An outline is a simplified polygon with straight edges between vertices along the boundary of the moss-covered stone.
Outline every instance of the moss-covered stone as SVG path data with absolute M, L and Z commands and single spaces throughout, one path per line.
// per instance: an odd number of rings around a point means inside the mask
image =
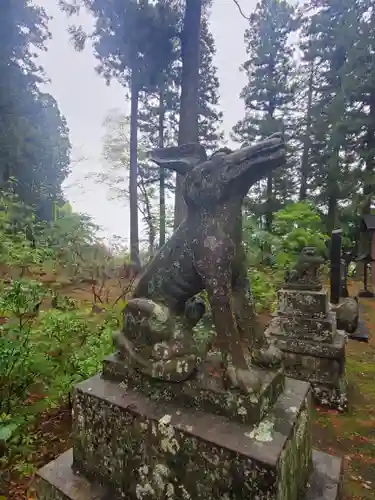
M 293 316 L 305 316 L 313 318 L 326 318 L 329 311 L 329 305 L 327 293 L 323 291 L 298 290 L 282 289 L 278 291 L 278 311 L 283 314 L 287 314 Z
M 304 487 L 311 469 L 311 456 L 309 418 L 309 385 L 302 382 L 289 380 L 285 391 L 264 420 L 255 427 L 233 423 L 222 417 L 180 407 L 176 404 L 159 404 L 131 391 L 127 393 L 116 383 L 96 377 L 77 386 L 74 397 L 74 468 L 90 478 L 100 479 L 102 484 L 112 489 L 114 499 L 123 497 L 152 500 L 171 498 L 180 499 L 257 499 L 297 500 Z M 290 477 L 294 477 L 294 483 L 290 484 Z
M 224 387 L 223 375 L 219 370 L 215 373 L 215 363 L 208 360 L 200 364 L 200 369 L 193 378 L 181 383 L 172 384 L 161 380 L 153 379 L 144 375 L 139 371 L 125 364 L 124 360 L 112 355 L 103 360 L 103 378 L 121 383 L 123 388 L 137 391 L 157 401 L 166 402 L 176 401 L 184 407 L 197 408 L 207 412 L 223 416 L 242 423 L 255 424 L 261 420 L 275 403 L 284 389 L 285 376 L 283 368 L 272 371 L 254 367 L 248 368 L 253 380 L 253 390 L 246 394 L 237 389 Z
M 336 334 L 336 318 L 334 313 L 330 313 L 326 318 L 318 319 L 290 314 L 291 315 L 275 315 L 270 325 L 269 333 L 279 337 L 285 337 L 286 339 L 295 338 L 317 342 L 332 343 L 333 339 Z
M 90 483 L 86 478 L 81 475 L 74 473 L 71 468 L 73 455 L 71 449 L 69 451 L 61 455 L 55 460 L 38 471 L 36 481 L 34 481 L 33 488 L 36 492 L 36 500 L 123 500 L 123 496 L 117 497 L 111 492 L 100 487 L 94 483 Z M 338 500 L 341 498 L 342 486 L 341 474 L 342 466 L 342 460 L 338 458 L 321 452 L 313 451 L 313 458 L 312 471 L 309 477 L 307 488 L 301 494 L 301 500 Z M 221 500 L 233 497 L 225 494 L 211 500 Z
M 347 409 L 347 392 L 345 376 L 345 355 L 347 340 L 345 332 L 336 329 L 336 315 L 329 307 L 328 296 L 327 292 L 313 292 L 297 290 L 280 290 L 278 311 L 274 316 L 265 334 L 274 338 L 277 346 L 283 351 L 285 372 L 287 376 L 311 382 L 313 386 L 313 393 L 315 401 L 319 404 L 343 411 Z
M 323 358 L 329 360 L 334 359 L 341 360 L 345 360 L 345 349 L 347 341 L 347 337 L 345 333 L 338 330 L 335 336 L 331 343 L 316 342 L 307 340 L 302 338 L 277 338 L 277 346 L 285 352 L 297 353 L 308 356 Z

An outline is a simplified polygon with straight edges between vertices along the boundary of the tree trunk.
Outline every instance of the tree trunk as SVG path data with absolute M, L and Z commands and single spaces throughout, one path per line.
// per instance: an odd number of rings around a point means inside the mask
M 130 258 L 132 262 L 139 265 L 140 264 L 139 255 L 138 213 L 138 204 L 137 181 L 138 174 L 137 155 L 137 138 L 138 116 L 138 100 L 139 96 L 138 77 L 137 72 L 133 69 L 131 77 L 131 106 L 130 129 L 130 164 L 129 187 L 130 209 Z
M 337 216 L 337 197 L 333 194 L 331 194 L 328 200 L 328 205 L 327 226 L 327 230 L 328 234 L 331 234 L 334 229 L 336 229 Z
M 314 64 L 312 61 L 310 71 L 308 86 L 308 98 L 306 116 L 306 129 L 303 144 L 303 150 L 301 162 L 301 179 L 299 196 L 299 200 L 302 201 L 306 200 L 307 196 L 307 189 L 309 166 L 309 155 L 311 143 L 311 137 L 312 107 L 313 88 L 314 76 Z
M 375 90 L 370 94 L 369 105 L 369 123 L 366 134 L 365 153 L 366 154 L 365 161 L 365 173 L 363 187 L 364 202 L 363 200 L 360 214 L 362 218 L 371 212 L 371 205 L 374 193 L 374 182 L 373 178 L 374 174 L 374 156 L 372 152 L 375 151 Z M 358 254 L 364 254 L 370 252 L 371 248 L 371 236 L 366 232 L 362 231 L 359 236 L 359 247 Z M 363 274 L 363 264 L 359 263 L 357 267 L 356 277 L 360 278 Z
M 159 246 L 161 247 L 165 244 L 166 230 L 166 218 L 165 195 L 165 169 L 162 167 L 160 167 L 159 199 L 159 215 L 160 221 L 159 236 Z M 165 117 L 164 98 L 164 89 L 162 84 L 159 96 L 159 141 L 158 147 L 163 149 L 164 145 L 164 121 Z
M 199 78 L 201 18 L 202 0 L 186 0 L 183 32 L 181 38 L 182 76 L 179 127 L 179 136 L 178 141 L 180 145 L 192 142 L 198 142 L 198 96 Z M 186 208 L 182 195 L 182 189 L 183 177 L 176 174 L 175 208 L 174 215 L 174 227 L 177 228 L 185 218 Z
M 265 228 L 267 231 L 272 232 L 273 209 L 273 179 L 272 174 L 267 177 L 266 203 L 266 215 Z
M 340 194 L 340 191 L 338 186 L 338 182 L 340 170 L 340 146 L 336 146 L 336 147 L 332 154 L 331 163 L 328 168 L 327 186 L 328 202 L 328 206 L 327 223 L 326 225 L 329 236 L 333 230 L 337 228 L 336 226 L 338 223 L 338 202 Z

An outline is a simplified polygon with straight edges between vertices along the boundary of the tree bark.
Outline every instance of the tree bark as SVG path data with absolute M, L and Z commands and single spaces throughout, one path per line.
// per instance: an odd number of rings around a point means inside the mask
M 130 129 L 130 164 L 129 187 L 130 211 L 130 258 L 133 263 L 140 265 L 139 252 L 138 212 L 138 206 L 137 179 L 138 175 L 137 152 L 137 139 L 138 117 L 138 101 L 139 97 L 138 76 L 137 71 L 133 69 L 131 76 L 131 106 Z
M 311 133 L 312 111 L 313 84 L 314 80 L 314 64 L 312 61 L 310 70 L 308 86 L 308 98 L 306 116 L 306 129 L 303 144 L 303 150 L 301 162 L 301 178 L 300 185 L 299 200 L 302 201 L 306 200 L 307 196 L 307 189 L 309 166 L 309 155 L 311 144 L 311 139 L 310 135 Z
M 363 192 L 364 200 L 361 209 L 360 214 L 362 218 L 371 212 L 371 205 L 374 193 L 374 183 L 373 179 L 374 171 L 374 156 L 372 152 L 375 151 L 375 90 L 369 95 L 369 124 L 367 128 L 365 143 L 365 174 L 363 186 Z M 370 252 L 371 248 L 371 237 L 368 233 L 362 231 L 359 236 L 359 253 L 362 254 Z M 359 262 L 356 272 L 356 277 L 361 278 L 363 275 L 363 264 Z M 372 283 L 373 287 L 375 283 Z
M 266 202 L 266 214 L 265 227 L 268 232 L 272 232 L 273 210 L 273 178 L 270 174 L 267 178 Z
M 186 0 L 183 32 L 181 38 L 182 68 L 182 76 L 180 109 L 179 128 L 179 145 L 185 144 L 191 142 L 198 142 L 198 99 L 199 77 L 200 53 L 200 30 L 201 20 L 202 0 Z M 186 213 L 186 207 L 182 195 L 182 187 L 183 179 L 181 175 L 176 175 L 175 207 L 174 216 L 174 227 L 176 228 L 180 225 L 184 218 Z
M 162 167 L 160 167 L 159 197 L 159 219 L 160 217 L 159 225 L 160 223 L 159 232 L 159 246 L 161 247 L 165 244 L 166 234 L 166 218 L 165 195 L 165 169 Z M 164 122 L 165 118 L 164 97 L 164 90 L 162 85 L 160 90 L 159 99 L 159 141 L 158 147 L 163 149 L 164 145 Z

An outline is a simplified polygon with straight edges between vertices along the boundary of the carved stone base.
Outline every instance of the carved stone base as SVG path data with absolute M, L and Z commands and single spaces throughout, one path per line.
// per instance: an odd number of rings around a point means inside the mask
M 316 454 L 313 468 L 310 438 L 310 394 L 309 383 L 287 379 L 285 390 L 267 416 L 256 427 L 231 422 L 222 417 L 191 409 L 186 409 L 174 403 L 162 404 L 153 401 L 141 394 L 130 391 L 126 393 L 120 385 L 97 376 L 78 385 L 74 394 L 74 435 L 73 464 L 71 454 L 64 455 L 41 470 L 36 484 L 38 500 L 112 500 L 129 499 L 162 500 L 169 498 L 198 500 L 213 499 L 244 500 L 250 498 L 284 500 L 298 500 L 305 497 L 310 500 L 339 498 L 341 461 L 324 454 Z
M 285 314 L 291 317 L 296 316 L 303 316 L 315 319 L 325 319 L 330 311 L 329 310 L 328 294 L 324 291 L 294 290 L 282 288 L 278 292 L 278 312 L 281 314 Z
M 319 319 L 307 318 L 302 316 L 274 315 L 268 331 L 270 334 L 287 339 L 292 338 L 296 338 L 309 341 L 331 343 L 336 335 L 336 318 L 334 313 L 328 313 L 327 318 Z
M 91 483 L 84 477 L 73 472 L 72 466 L 73 462 L 73 450 L 71 449 L 63 454 L 58 458 L 39 470 L 36 481 L 34 485 L 37 491 L 37 500 L 119 500 L 112 496 L 108 490 L 96 483 Z M 312 455 L 313 463 L 313 468 L 308 481 L 308 490 L 306 495 L 302 495 L 301 500 L 339 500 L 341 497 L 341 476 L 342 462 L 339 458 L 317 451 L 313 451 Z M 212 500 L 222 500 L 225 496 L 213 497 Z M 228 493 L 227 498 L 232 499 L 236 498 Z M 124 497 L 120 500 L 129 500 L 131 497 Z M 280 499 L 281 497 L 274 497 Z
M 225 418 L 193 409 L 187 409 L 175 403 L 157 403 L 136 392 L 126 392 L 116 383 L 96 377 L 76 386 L 74 398 L 74 468 L 90 479 L 97 479 L 112 492 L 114 498 L 128 495 L 130 499 L 143 498 L 161 500 L 168 497 L 167 492 L 173 492 L 177 498 L 190 498 L 196 500 L 221 497 L 226 493 L 239 500 L 251 498 L 282 498 L 290 500 L 297 500 L 304 489 L 311 471 L 310 416 L 310 389 L 307 383 L 290 380 L 284 392 L 267 416 L 256 427 L 230 422 Z
M 333 344 L 311 342 L 300 339 L 290 339 L 286 340 L 283 338 L 277 339 L 277 345 L 284 351 L 284 362 L 285 372 L 288 377 L 309 381 L 313 387 L 313 394 L 314 398 L 318 404 L 346 412 L 348 403 L 347 396 L 347 385 L 345 377 L 345 356 L 346 334 L 341 331 L 337 331 Z
M 251 393 L 245 395 L 237 389 L 226 389 L 223 383 L 223 375 L 220 371 L 220 365 L 214 355 L 201 364 L 196 375 L 192 378 L 182 383 L 173 383 L 155 380 L 143 374 L 137 370 L 127 365 L 125 360 L 121 359 L 116 355 L 111 355 L 103 360 L 103 378 L 121 383 L 123 388 L 137 391 L 160 402 L 169 402 L 174 401 L 185 407 L 199 408 L 204 411 L 229 418 L 241 423 L 252 424 L 258 423 L 276 402 L 284 388 L 285 377 L 283 369 L 273 371 L 265 370 L 255 367 L 249 369 Z

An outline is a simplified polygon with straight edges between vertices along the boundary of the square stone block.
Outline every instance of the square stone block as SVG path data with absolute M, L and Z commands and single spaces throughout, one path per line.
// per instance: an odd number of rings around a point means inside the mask
M 331 343 L 322 342 L 320 343 L 293 337 L 288 338 L 282 337 L 276 337 L 276 343 L 279 348 L 285 352 L 287 352 L 326 359 L 332 360 L 333 359 L 341 360 L 345 361 L 345 352 L 347 340 L 347 336 L 345 332 L 337 330 L 335 337 Z
M 276 402 L 284 388 L 285 377 L 283 369 L 272 371 L 263 369 L 253 366 L 249 368 L 254 382 L 253 390 L 248 394 L 244 394 L 238 390 L 227 391 L 223 386 L 222 379 L 211 374 L 208 369 L 213 366 L 209 361 L 202 363 L 196 375 L 185 382 L 173 383 L 154 379 L 144 375 L 139 371 L 128 365 L 126 360 L 119 358 L 117 354 L 106 357 L 103 361 L 103 378 L 121 383 L 124 388 L 134 390 L 160 402 L 169 402 L 173 401 L 185 407 L 199 408 L 203 411 L 223 416 L 239 422 L 251 425 L 259 422 Z
M 340 378 L 345 372 L 345 365 L 344 360 L 323 358 L 290 352 L 285 352 L 284 362 L 286 374 L 290 377 L 315 383 L 328 384 L 332 386 L 337 385 Z
M 115 497 L 102 487 L 95 483 L 90 483 L 84 476 L 75 474 L 72 469 L 73 457 L 73 450 L 71 449 L 38 471 L 36 480 L 33 484 L 37 494 L 37 500 L 129 500 L 129 497 Z M 341 479 L 342 463 L 342 459 L 317 451 L 313 451 L 312 455 L 313 461 L 313 469 L 308 481 L 308 485 L 307 492 L 301 496 L 301 500 L 339 500 L 341 497 L 342 483 Z M 222 500 L 224 497 L 218 497 L 211 500 Z M 229 500 L 234 497 L 228 496 Z
M 273 318 L 267 330 L 267 334 L 288 338 L 294 338 L 318 342 L 331 343 L 336 333 L 336 318 L 334 313 L 329 313 L 328 317 L 323 319 L 313 319 L 302 316 L 276 315 Z
M 97 377 L 76 386 L 74 394 L 74 469 L 90 480 L 96 480 L 109 491 L 111 499 L 127 498 L 131 499 L 164 500 L 169 497 L 184 500 L 228 499 L 233 500 L 257 499 L 298 500 L 304 491 L 312 469 L 312 460 L 310 438 L 310 388 L 309 383 L 288 379 L 285 390 L 267 416 L 256 426 L 234 423 L 223 417 L 205 413 L 195 409 L 187 409 L 173 402 L 169 404 L 153 401 L 141 394 L 123 389 L 120 384 Z
M 278 312 L 281 314 L 291 316 L 303 316 L 320 319 L 326 318 L 329 311 L 329 307 L 328 294 L 324 291 L 310 291 L 300 290 L 280 289 L 278 292 Z

